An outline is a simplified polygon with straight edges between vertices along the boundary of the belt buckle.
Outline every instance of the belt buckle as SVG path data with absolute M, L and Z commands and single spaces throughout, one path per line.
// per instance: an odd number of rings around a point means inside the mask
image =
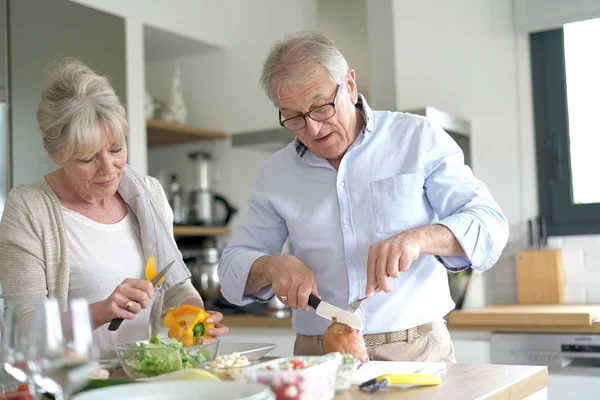
M 433 329 L 433 323 L 426 323 L 428 324 L 424 324 L 417 327 L 417 332 L 419 332 L 422 336 L 427 334 L 431 332 Z

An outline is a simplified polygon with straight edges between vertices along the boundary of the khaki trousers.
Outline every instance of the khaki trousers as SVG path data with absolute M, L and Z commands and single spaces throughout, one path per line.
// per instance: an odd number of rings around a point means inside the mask
M 456 363 L 454 352 L 454 347 L 444 320 L 433 322 L 433 329 L 426 334 L 416 337 L 412 334 L 407 334 L 407 339 L 404 341 L 399 341 L 378 345 L 366 346 L 368 354 L 370 360 L 379 361 L 400 361 L 423 362 L 437 362 Z M 323 355 L 324 352 L 322 348 L 323 336 L 308 336 L 297 334 L 294 347 L 294 355 L 298 356 Z

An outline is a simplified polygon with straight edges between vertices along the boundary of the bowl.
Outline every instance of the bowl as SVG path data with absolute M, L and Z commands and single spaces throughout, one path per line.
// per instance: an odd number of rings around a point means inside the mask
M 279 358 L 247 367 L 246 373 L 247 381 L 269 385 L 275 394 L 277 400 L 283 400 L 291 398 L 301 398 L 325 400 L 334 398 L 336 387 L 336 373 L 341 360 L 340 353 L 330 353 L 322 356 L 296 356 L 289 358 Z
M 116 346 L 116 350 L 121 366 L 129 377 L 135 380 L 157 376 L 182 369 L 197 368 L 202 364 L 215 358 L 220 344 L 218 340 L 214 343 L 183 346 L 190 338 L 153 338 L 148 340 L 126 342 Z
M 215 375 L 222 380 L 235 380 L 242 381 L 247 380 L 246 375 L 246 370 L 254 363 L 258 362 L 250 360 L 244 355 L 234 352 L 234 353 L 218 356 L 213 360 L 203 363 L 201 367 Z
M 205 363 L 200 367 L 215 375 L 222 380 L 228 380 L 243 381 L 247 380 L 246 375 L 246 370 L 251 365 L 243 366 L 221 367 L 210 365 L 209 363 Z

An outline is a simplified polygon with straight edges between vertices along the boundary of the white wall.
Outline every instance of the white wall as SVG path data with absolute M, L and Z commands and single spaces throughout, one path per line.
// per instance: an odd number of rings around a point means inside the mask
M 368 65 L 369 61 L 367 39 L 366 0 L 320 0 L 318 3 L 318 29 L 323 33 L 331 38 L 335 38 L 334 41 L 336 45 L 344 55 L 350 67 L 356 71 L 357 76 L 364 77 L 368 77 Z M 365 78 L 356 82 L 358 90 L 363 95 L 368 96 L 368 82 Z
M 236 1 L 182 0 L 71 0 L 71 1 L 127 18 L 132 18 L 148 25 L 186 37 L 220 47 L 227 47 L 232 39 L 238 33 L 235 29 L 237 22 L 243 16 Z

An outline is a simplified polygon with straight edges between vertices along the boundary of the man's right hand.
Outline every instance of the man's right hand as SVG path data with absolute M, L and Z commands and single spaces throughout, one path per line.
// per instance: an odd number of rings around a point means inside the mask
M 314 273 L 302 262 L 297 257 L 287 254 L 283 255 L 274 256 L 269 261 L 266 272 L 267 279 L 271 284 L 275 295 L 281 298 L 281 296 L 287 296 L 285 304 L 291 307 L 308 311 L 308 298 L 311 293 L 320 298 L 317 291 L 317 282 Z

